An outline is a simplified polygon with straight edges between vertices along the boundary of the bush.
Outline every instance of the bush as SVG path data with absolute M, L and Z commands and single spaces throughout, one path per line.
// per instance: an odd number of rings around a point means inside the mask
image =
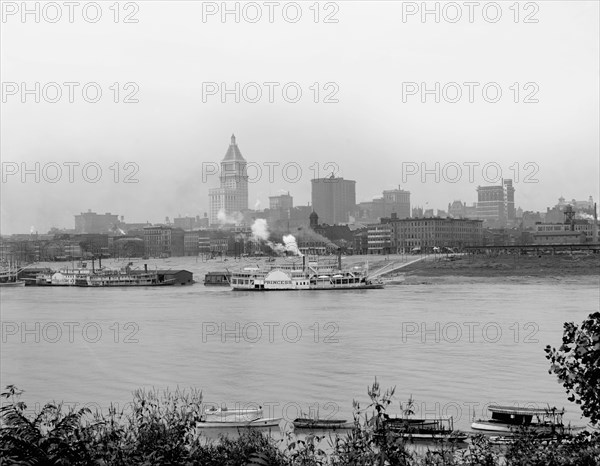
M 200 419 L 202 394 L 197 391 L 135 391 L 130 413 L 111 408 L 106 416 L 99 413 L 91 414 L 88 409 L 63 411 L 61 404 L 48 404 L 34 417 L 25 416 L 26 405 L 18 400 L 22 392 L 10 385 L 2 395 L 10 402 L 1 408 L 0 447 L 0 463 L 4 465 L 149 465 L 266 466 L 339 466 L 343 465 L 438 466 L 597 466 L 600 462 L 600 433 L 583 433 L 576 436 L 565 435 L 552 440 L 541 438 L 526 430 L 517 433 L 512 444 L 507 445 L 504 459 L 484 435 L 473 436 L 469 445 L 463 448 L 448 442 L 440 442 L 433 448 L 419 454 L 409 447 L 408 440 L 385 426 L 386 413 L 394 394 L 394 388 L 382 392 L 376 379 L 368 391 L 371 402 L 364 410 L 354 401 L 354 426 L 347 436 L 330 438 L 328 455 L 320 446 L 324 436 L 307 435 L 303 440 L 292 434 L 279 443 L 258 431 L 241 431 L 236 438 L 222 437 L 216 442 L 208 441 L 200 435 L 196 425 Z M 405 415 L 412 415 L 412 400 L 406 406 L 400 405 Z

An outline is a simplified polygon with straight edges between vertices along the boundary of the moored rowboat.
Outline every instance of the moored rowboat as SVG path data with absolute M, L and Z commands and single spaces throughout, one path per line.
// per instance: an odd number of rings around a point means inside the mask
M 283 418 L 280 417 L 278 418 L 260 418 L 249 421 L 201 421 L 196 424 L 197 428 L 204 429 L 226 429 L 239 428 L 243 429 L 247 428 L 251 429 L 262 428 L 273 428 L 278 427 Z
M 340 429 L 348 429 L 352 428 L 353 424 L 352 422 L 347 422 L 347 420 L 329 419 L 298 418 L 293 421 L 294 429 L 307 429 L 320 430 L 327 429 L 331 430 Z

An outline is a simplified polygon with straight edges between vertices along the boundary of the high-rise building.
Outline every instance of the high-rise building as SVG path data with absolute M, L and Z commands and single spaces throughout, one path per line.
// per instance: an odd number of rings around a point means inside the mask
M 288 210 L 293 208 L 293 198 L 289 193 L 277 196 L 269 196 L 269 209 L 274 210 Z
M 248 177 L 246 167 L 247 163 L 240 151 L 237 145 L 235 135 L 232 135 L 230 145 L 224 158 L 221 163 L 220 188 L 214 188 L 209 190 L 210 210 L 210 224 L 218 224 L 220 215 L 229 217 L 248 209 Z
M 410 192 L 400 188 L 389 190 L 384 190 L 381 198 L 375 198 L 370 202 L 363 202 L 358 204 L 355 214 L 356 220 L 361 222 L 368 221 L 372 223 L 378 222 L 380 218 L 389 217 L 393 214 L 397 214 L 397 218 L 407 218 L 411 216 L 410 199 Z
M 503 226 L 515 221 L 515 215 L 514 194 L 515 190 L 511 179 L 503 179 L 501 185 L 497 186 L 481 186 L 477 187 L 478 198 L 477 207 L 477 217 L 485 222 Z
M 328 178 L 312 179 L 312 208 L 318 215 L 322 222 L 331 225 L 349 222 L 349 216 L 356 208 L 356 199 L 355 186 L 356 182 L 352 180 L 345 180 L 342 178 L 337 178 L 332 175 Z
M 277 196 L 269 196 L 268 224 L 276 228 L 285 228 L 289 222 L 293 205 L 293 198 L 289 193 Z
M 383 190 L 383 196 L 384 206 L 383 217 L 390 217 L 393 213 L 397 215 L 397 218 L 409 218 L 411 213 L 410 206 L 410 191 L 402 190 L 399 185 L 398 189 L 388 190 Z
M 109 213 L 102 214 L 98 214 L 88 209 L 88 212 L 75 215 L 75 233 L 82 233 L 86 234 L 97 233 L 106 233 L 116 228 L 119 223 L 118 215 Z

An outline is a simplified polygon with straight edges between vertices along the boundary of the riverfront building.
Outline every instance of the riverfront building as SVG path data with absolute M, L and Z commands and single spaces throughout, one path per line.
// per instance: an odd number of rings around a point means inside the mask
M 231 216 L 237 213 L 241 213 L 248 209 L 248 186 L 247 163 L 240 151 L 237 145 L 235 136 L 232 134 L 230 145 L 224 158 L 221 163 L 220 182 L 220 187 L 209 190 L 210 213 L 209 217 L 211 226 L 219 223 L 219 213 Z
M 158 225 L 158 226 L 144 227 L 143 234 L 145 254 L 150 257 L 159 257 L 184 256 L 184 231 L 181 229 Z
M 389 223 L 383 223 L 367 226 L 367 254 L 384 254 L 395 253 L 397 249 L 392 247 L 393 226 Z
M 441 248 L 443 247 L 460 249 L 466 246 L 478 246 L 483 244 L 483 220 L 441 218 L 437 217 L 431 218 L 417 218 L 401 219 L 393 216 L 382 219 L 381 226 L 371 225 L 368 231 L 368 247 L 369 253 L 377 254 L 386 253 L 389 247 L 389 252 L 407 252 L 419 247 L 423 251 L 430 251 L 435 247 Z
M 596 242 L 598 233 L 598 224 L 594 220 L 590 221 L 575 219 L 570 223 L 557 224 L 553 223 L 535 223 L 534 244 L 554 244 Z
M 356 193 L 355 188 L 356 182 L 352 180 L 346 180 L 342 178 L 337 178 L 332 175 L 328 178 L 312 179 L 312 189 L 311 193 L 313 210 L 317 212 L 322 222 L 331 225 L 349 222 L 349 216 L 356 210 Z

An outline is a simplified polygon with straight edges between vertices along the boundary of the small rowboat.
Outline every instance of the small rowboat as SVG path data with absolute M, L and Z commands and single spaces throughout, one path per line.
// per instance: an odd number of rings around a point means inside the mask
M 205 409 L 202 418 L 202 422 L 235 422 L 240 423 L 252 421 L 262 417 L 263 412 L 261 407 L 255 408 L 234 409 L 210 407 Z
M 384 422 L 386 429 L 391 432 L 400 437 L 415 441 L 427 441 L 442 440 L 454 442 L 464 442 L 468 437 L 468 435 L 454 429 L 452 418 L 423 419 L 399 417 L 387 417 Z
M 201 421 L 196 424 L 196 427 L 202 429 L 242 429 L 273 428 L 278 427 L 283 418 L 280 417 L 278 418 L 260 418 L 249 421 L 231 421 L 227 420 L 223 421 Z
M 282 418 L 265 418 L 261 417 L 263 412 L 262 407 L 242 409 L 232 409 L 211 407 L 204 410 L 203 418 L 197 424 L 197 428 L 204 429 L 243 429 L 247 428 L 254 429 L 260 428 L 261 429 L 279 427 Z
M 298 418 L 293 421 L 294 429 L 304 429 L 321 430 L 325 429 L 329 430 L 342 429 L 349 429 L 353 427 L 353 423 L 346 420 L 332 419 L 322 419 L 302 418 Z

